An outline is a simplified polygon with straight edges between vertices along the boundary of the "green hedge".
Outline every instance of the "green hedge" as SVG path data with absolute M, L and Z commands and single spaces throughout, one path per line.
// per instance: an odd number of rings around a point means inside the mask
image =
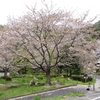
M 82 75 L 74 75 L 70 77 L 72 78 L 71 79 L 79 81 L 85 82 L 84 76 Z M 93 80 L 94 79 L 90 76 L 89 75 L 86 81 L 87 82 L 89 82 Z

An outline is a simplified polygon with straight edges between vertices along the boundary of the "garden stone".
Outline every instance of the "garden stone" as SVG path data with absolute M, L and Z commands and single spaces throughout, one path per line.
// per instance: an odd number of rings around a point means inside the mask
M 69 82 L 71 79 L 71 78 L 67 78 Z
M 7 87 L 10 88 L 16 88 L 20 86 L 17 84 L 11 84 Z
M 8 89 L 8 86 L 3 84 L 0 84 L 0 90 L 3 90 Z
M 30 86 L 34 86 L 35 84 L 34 80 L 31 80 L 29 84 Z
M 34 80 L 38 80 L 38 78 L 34 77 Z

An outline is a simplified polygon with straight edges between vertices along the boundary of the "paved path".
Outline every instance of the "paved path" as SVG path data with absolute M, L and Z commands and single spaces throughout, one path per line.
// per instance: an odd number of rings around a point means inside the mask
M 66 98 L 66 100 L 100 100 L 100 92 L 93 92 L 89 93 L 82 97 L 76 97 Z
M 96 88 L 95 90 L 97 91 L 100 91 L 100 79 L 96 79 L 95 89 Z
M 100 100 L 100 87 L 99 89 L 100 85 L 100 79 L 96 79 L 95 88 L 95 92 L 93 88 L 95 87 L 93 86 L 90 87 L 90 91 L 87 92 L 85 96 L 81 97 L 75 97 L 65 99 L 67 100 Z

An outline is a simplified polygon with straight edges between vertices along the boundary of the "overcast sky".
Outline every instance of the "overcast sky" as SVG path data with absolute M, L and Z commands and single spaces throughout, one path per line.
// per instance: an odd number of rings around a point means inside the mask
M 40 5 L 41 0 L 0 0 L 0 24 L 6 24 L 7 22 L 7 16 L 19 16 L 23 14 L 27 11 L 26 5 L 31 6 L 35 4 L 37 1 L 37 7 L 41 8 L 41 3 Z M 84 12 L 88 10 L 89 10 L 90 14 L 91 19 L 92 18 L 98 14 L 100 14 L 100 0 L 52 0 L 54 2 L 52 3 L 57 4 L 58 7 L 63 8 L 70 9 L 74 10 L 75 9 L 79 12 Z M 47 2 L 52 1 L 50 0 L 46 0 Z

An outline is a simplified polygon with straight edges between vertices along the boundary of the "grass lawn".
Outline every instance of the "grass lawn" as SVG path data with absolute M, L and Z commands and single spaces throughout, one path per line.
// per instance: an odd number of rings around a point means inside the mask
M 35 82 L 45 82 L 46 80 L 45 81 L 45 76 L 40 75 L 38 76 L 30 77 L 24 76 L 26 77 L 12 78 L 12 81 L 5 81 L 4 79 L 0 78 L 0 84 L 9 85 L 13 84 L 17 84 L 19 86 L 15 88 L 13 88 L 1 89 L 0 92 L 0 99 L 3 98 L 7 98 L 16 96 L 23 95 L 31 93 L 34 93 L 42 91 L 49 90 L 64 86 L 74 85 L 79 84 L 83 84 L 82 82 L 71 80 L 67 80 L 69 79 L 60 76 L 58 77 L 53 77 L 52 76 L 51 81 L 55 81 L 59 79 L 61 83 L 62 82 L 64 84 L 60 85 L 54 85 L 48 86 L 50 85 L 36 86 L 29 86 L 30 80 L 34 79 Z M 86 82 L 85 84 L 87 84 Z

